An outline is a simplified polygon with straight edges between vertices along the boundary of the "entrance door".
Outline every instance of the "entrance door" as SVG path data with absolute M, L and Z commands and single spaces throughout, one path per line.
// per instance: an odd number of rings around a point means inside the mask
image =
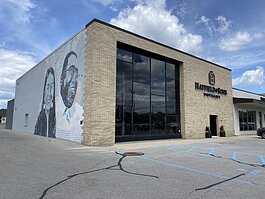
M 210 128 L 212 135 L 213 136 L 217 136 L 217 115 L 210 115 Z

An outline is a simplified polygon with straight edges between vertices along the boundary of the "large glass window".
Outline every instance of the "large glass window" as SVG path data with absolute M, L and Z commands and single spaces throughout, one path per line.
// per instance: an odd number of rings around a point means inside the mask
M 132 52 L 126 51 L 127 50 L 117 49 L 117 59 L 120 60 L 132 63 Z
M 126 62 L 118 61 L 117 62 L 117 68 L 116 87 L 116 93 L 117 97 L 116 100 L 117 105 L 130 106 L 132 105 L 132 64 Z
M 256 111 L 240 110 L 239 111 L 239 121 L 240 131 L 249 131 L 256 130 Z
M 132 53 L 124 50 L 118 50 L 117 53 L 117 65 L 116 86 L 116 132 L 118 136 L 130 135 L 131 134 L 131 130 L 132 108 L 132 96 L 133 98 L 132 91 Z
M 178 74 L 176 74 L 175 65 L 174 64 L 166 63 L 166 77 L 170 79 L 176 79 L 176 75 Z
M 153 95 L 151 95 L 151 131 L 152 135 L 163 135 L 165 132 L 165 117 L 166 113 L 165 108 L 166 108 L 165 101 L 165 96 Z
M 150 109 L 150 91 L 149 84 L 145 84 L 134 82 L 134 94 L 133 123 L 133 133 L 136 135 L 148 135 L 150 132 L 150 126 L 149 128 L 150 120 L 150 115 L 149 117 Z
M 177 71 L 175 65 L 168 63 L 166 63 L 166 108 L 167 106 L 166 113 L 167 117 L 166 118 L 166 133 L 169 134 L 177 134 L 180 129 L 180 122 L 179 111 L 180 113 L 179 106 L 179 86 L 178 69 Z
M 133 74 L 134 78 L 133 81 L 135 82 L 139 82 L 147 84 L 150 84 L 150 58 L 148 57 L 137 54 L 134 54 L 134 63 Z
M 165 62 L 159 60 L 153 59 L 151 59 L 151 94 L 160 95 L 165 96 Z
M 147 53 L 132 52 L 122 49 L 117 49 L 117 72 L 116 95 L 116 136 L 126 137 L 153 136 L 179 136 L 180 128 L 179 89 L 179 84 L 178 69 L 175 64 L 167 62 L 161 58 L 146 56 Z

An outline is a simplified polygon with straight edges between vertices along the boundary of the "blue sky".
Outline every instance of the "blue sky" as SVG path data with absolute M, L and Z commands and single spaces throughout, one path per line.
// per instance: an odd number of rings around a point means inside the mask
M 265 0 L 259 0 L 166 0 L 77 0 L 73 1 L 59 0 L 0 0 L 0 108 L 6 108 L 6 102 L 14 97 L 15 89 L 15 80 L 40 61 L 61 44 L 83 28 L 87 23 L 96 18 L 121 27 L 187 52 L 232 69 L 233 87 L 259 93 L 265 93 L 264 69 L 265 65 Z

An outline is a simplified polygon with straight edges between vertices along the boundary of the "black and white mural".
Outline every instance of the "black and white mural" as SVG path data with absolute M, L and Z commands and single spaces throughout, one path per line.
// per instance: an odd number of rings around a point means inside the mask
M 44 86 L 43 91 L 43 95 L 41 109 L 35 127 L 34 134 L 43 136 L 55 138 L 56 136 L 56 130 L 55 103 L 55 76 L 53 68 L 49 68 L 46 73 Z
M 56 138 L 61 138 L 73 141 L 80 142 L 82 141 L 83 126 L 83 79 L 85 60 L 85 32 L 81 32 L 81 33 L 65 44 L 41 62 L 34 70 L 39 71 L 34 81 L 40 86 L 37 87 L 42 87 L 43 83 L 37 82 L 35 81 L 42 79 L 38 74 L 45 74 L 44 71 L 46 71 L 46 75 L 44 81 L 44 90 L 39 92 L 39 93 L 43 92 L 42 105 L 40 101 L 40 95 L 35 101 L 39 104 L 40 108 L 39 113 L 36 119 L 34 134 L 39 135 Z M 53 69 L 48 67 L 53 66 Z
M 71 116 L 70 112 L 67 110 L 72 107 L 76 94 L 78 83 L 78 69 L 75 65 L 77 58 L 77 56 L 75 52 L 71 51 L 66 56 L 64 60 L 61 76 L 60 81 L 60 92 L 63 102 L 65 106 L 65 110 L 63 114 L 68 122 L 70 122 Z
M 56 113 L 57 123 L 56 132 L 57 136 L 62 138 L 78 142 L 82 142 L 83 124 L 83 77 L 85 61 L 85 35 L 78 40 L 72 42 L 62 54 L 61 58 L 60 67 L 56 67 L 58 68 L 56 77 L 59 84 L 58 89 L 56 93 L 56 102 L 57 108 Z

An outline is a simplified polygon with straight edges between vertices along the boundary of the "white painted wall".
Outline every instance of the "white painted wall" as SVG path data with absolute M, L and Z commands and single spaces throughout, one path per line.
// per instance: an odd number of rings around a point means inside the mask
M 26 132 L 30 133 L 34 133 L 37 120 L 43 107 L 42 103 L 43 99 L 43 92 L 46 72 L 51 67 L 53 68 L 55 75 L 55 113 L 56 121 L 55 130 L 56 138 L 61 138 L 73 141 L 80 142 L 82 141 L 82 135 L 83 131 L 81 122 L 83 119 L 83 97 L 84 75 L 86 40 L 86 29 L 83 30 L 66 42 L 47 57 L 41 62 L 17 80 L 16 85 L 15 102 L 14 106 L 13 127 L 14 130 Z M 78 84 L 74 101 L 71 107 L 67 109 L 64 104 L 60 93 L 61 77 L 63 65 L 66 56 L 70 51 L 74 51 L 78 57 L 73 61 L 74 65 L 78 70 Z M 29 124 L 25 125 L 25 114 L 29 114 L 28 123 Z M 65 118 L 67 114 L 68 119 Z

